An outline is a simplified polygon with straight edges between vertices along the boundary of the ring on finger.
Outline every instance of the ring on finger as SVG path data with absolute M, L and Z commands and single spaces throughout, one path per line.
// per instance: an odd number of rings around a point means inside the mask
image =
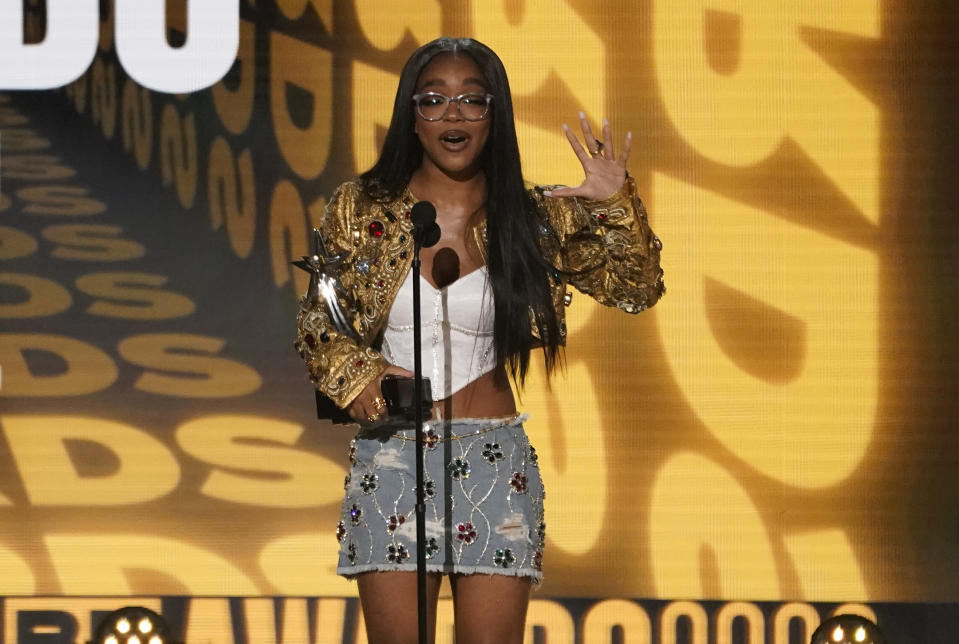
M 591 156 L 596 156 L 602 153 L 605 147 L 602 141 L 598 139 L 594 139 L 595 151 L 590 151 Z
M 377 396 L 373 401 L 373 405 L 378 409 L 382 409 L 386 407 L 386 401 L 381 397 Z
M 377 414 L 371 414 L 367 416 L 367 420 L 372 423 L 376 421 L 379 417 L 379 415 Z

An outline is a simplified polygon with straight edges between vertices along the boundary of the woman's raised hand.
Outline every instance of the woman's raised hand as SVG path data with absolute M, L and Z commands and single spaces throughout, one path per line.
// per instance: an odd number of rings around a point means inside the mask
M 604 120 L 602 141 L 594 136 L 584 113 L 580 112 L 580 122 L 586 146 L 584 147 L 568 125 L 564 124 L 563 130 L 583 168 L 585 173 L 585 179 L 579 186 L 558 188 L 542 193 L 547 196 L 558 197 L 580 197 L 591 200 L 602 200 L 616 193 L 625 181 L 627 160 L 629 156 L 632 136 L 631 132 L 627 133 L 621 152 L 617 156 L 613 147 L 610 125 L 608 119 Z

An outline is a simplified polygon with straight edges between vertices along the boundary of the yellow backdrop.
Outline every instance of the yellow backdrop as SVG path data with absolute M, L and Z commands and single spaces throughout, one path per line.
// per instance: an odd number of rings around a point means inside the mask
M 548 491 L 546 579 L 530 618 L 562 642 L 568 632 L 598 642 L 615 622 L 658 634 L 680 615 L 723 632 L 737 615 L 774 641 L 787 642 L 790 618 L 815 626 L 820 616 L 808 602 L 959 601 L 959 543 L 955 538 L 957 446 L 951 430 L 957 376 L 945 266 L 955 265 L 954 227 L 935 206 L 946 173 L 917 164 L 946 162 L 936 149 L 942 107 L 920 75 L 929 53 L 910 39 L 918 20 L 874 1 L 620 1 L 548 0 L 505 2 L 243 0 L 238 61 L 223 81 L 206 91 L 177 96 L 149 92 L 128 79 L 114 52 L 110 11 L 103 14 L 99 54 L 87 74 L 60 92 L 0 95 L 0 517 L 0 595 L 6 595 L 7 640 L 18 612 L 67 605 L 79 615 L 99 607 L 96 601 L 35 596 L 243 596 L 247 629 L 273 629 L 272 595 L 329 598 L 286 610 L 339 632 L 356 626 L 345 601 L 356 588 L 333 574 L 347 431 L 313 419 L 311 389 L 291 344 L 294 308 L 306 276 L 288 264 L 300 256 L 334 186 L 372 164 L 386 130 L 400 67 L 413 48 L 440 35 L 470 35 L 496 49 L 510 73 L 525 172 L 531 181 L 577 184 L 582 173 L 560 129 L 582 109 L 594 124 L 607 115 L 617 136 L 634 133 L 631 165 L 660 238 L 669 293 L 655 309 L 635 317 L 604 309 L 581 294 L 573 298 L 565 375 L 546 382 L 538 368 L 521 397 Z M 230 623 L 229 602 L 195 599 L 190 613 Z M 171 40 L 187 31 L 182 3 L 171 2 Z M 550 598 L 606 599 L 580 613 Z M 622 599 L 670 600 L 652 608 Z M 724 600 L 707 611 L 700 600 Z

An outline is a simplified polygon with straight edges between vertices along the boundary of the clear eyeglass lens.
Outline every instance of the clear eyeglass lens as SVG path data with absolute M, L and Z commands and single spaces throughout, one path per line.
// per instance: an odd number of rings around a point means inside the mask
M 460 114 L 465 120 L 481 120 L 487 116 L 489 101 L 487 95 L 475 93 L 461 95 L 452 99 L 441 94 L 431 93 L 419 95 L 416 101 L 417 110 L 424 119 L 433 121 L 442 119 L 446 115 L 451 103 L 456 103 Z

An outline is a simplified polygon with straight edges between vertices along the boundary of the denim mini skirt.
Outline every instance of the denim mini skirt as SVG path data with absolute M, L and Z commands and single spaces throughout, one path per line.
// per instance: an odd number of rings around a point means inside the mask
M 522 426 L 526 415 L 496 419 L 457 419 L 424 423 L 425 435 L 426 563 L 428 572 L 459 574 L 497 574 L 530 578 L 537 585 L 541 580 L 542 555 L 545 543 L 544 492 L 535 453 Z M 349 578 L 368 571 L 416 571 L 415 460 L 415 432 L 412 426 L 407 429 L 360 433 L 351 443 L 345 498 L 336 534 L 340 545 L 337 573 Z

